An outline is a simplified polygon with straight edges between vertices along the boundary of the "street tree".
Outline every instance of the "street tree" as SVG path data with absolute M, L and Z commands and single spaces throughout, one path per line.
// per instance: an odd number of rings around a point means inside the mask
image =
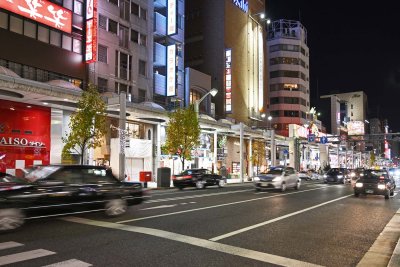
M 185 109 L 177 109 L 169 114 L 169 121 L 167 125 L 166 134 L 167 134 L 166 138 L 165 149 L 171 155 L 178 155 L 180 160 L 182 164 L 182 171 L 184 168 L 184 164 L 186 160 L 191 160 L 192 155 L 192 151 L 198 147 L 200 143 L 199 139 L 200 137 L 200 129 L 198 119 L 193 107 L 192 105 Z
M 106 103 L 104 102 L 95 85 L 89 84 L 88 88 L 83 92 L 81 97 L 77 104 L 77 110 L 71 115 L 71 119 L 69 123 L 70 133 L 66 132 L 66 136 L 61 139 L 65 144 L 62 151 L 62 156 L 65 158 L 70 158 L 73 150 L 80 156 L 80 164 L 83 164 L 85 151 L 91 148 L 95 148 L 101 146 L 102 137 L 106 134 Z
M 259 173 L 259 168 L 262 164 L 266 158 L 266 154 L 265 143 L 263 142 L 258 141 L 254 141 L 253 143 L 252 141 L 252 155 L 251 159 L 250 159 L 254 167 L 255 166 L 256 166 L 257 174 Z

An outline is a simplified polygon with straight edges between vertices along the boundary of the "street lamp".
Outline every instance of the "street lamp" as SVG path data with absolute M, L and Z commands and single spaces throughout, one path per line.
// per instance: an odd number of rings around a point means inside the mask
M 195 112 L 198 119 L 199 116 L 199 106 L 202 101 L 203 101 L 210 93 L 213 98 L 218 92 L 219 91 L 215 88 L 213 88 L 208 92 L 206 93 L 203 97 L 198 100 L 195 100 L 194 104 Z

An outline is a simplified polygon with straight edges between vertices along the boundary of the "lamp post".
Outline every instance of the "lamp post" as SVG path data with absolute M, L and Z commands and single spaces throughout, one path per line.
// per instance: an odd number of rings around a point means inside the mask
M 268 118 L 268 129 L 271 129 L 271 126 L 272 116 L 268 116 L 267 120 Z
M 203 101 L 210 93 L 213 98 L 218 92 L 219 91 L 215 88 L 213 88 L 208 92 L 203 96 L 203 97 L 198 100 L 195 100 L 194 104 L 195 112 L 198 119 L 199 117 L 199 106 L 202 101 Z

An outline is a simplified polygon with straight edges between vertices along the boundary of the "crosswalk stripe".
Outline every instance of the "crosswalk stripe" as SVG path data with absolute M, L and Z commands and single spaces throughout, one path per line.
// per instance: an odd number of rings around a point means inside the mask
M 0 243 L 0 250 L 11 248 L 17 247 L 19 246 L 23 246 L 23 244 L 11 241 L 10 242 L 6 242 Z
M 76 259 L 73 259 L 69 260 L 52 264 L 50 265 L 42 266 L 45 267 L 87 267 L 92 266 L 94 265 L 81 261 L 80 261 Z
M 5 256 L 0 257 L 0 266 L 13 263 L 24 261 L 37 258 L 52 255 L 57 253 L 50 251 L 42 249 L 36 249 L 38 250 L 33 250 L 25 252 L 13 254 Z

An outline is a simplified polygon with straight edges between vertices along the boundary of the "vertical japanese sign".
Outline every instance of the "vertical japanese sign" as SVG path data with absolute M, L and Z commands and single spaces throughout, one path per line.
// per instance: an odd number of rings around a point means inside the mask
M 167 22 L 167 35 L 172 35 L 177 33 L 177 0 L 168 0 L 168 6 L 167 17 L 168 15 Z
M 258 71 L 259 69 L 258 78 L 258 109 L 261 111 L 263 109 L 264 97 L 263 95 L 264 91 L 264 55 L 263 50 L 264 52 L 263 46 L 264 48 L 263 40 L 263 36 L 262 27 L 258 26 L 258 31 L 259 29 L 258 36 Z
M 91 63 L 96 61 L 97 59 L 97 0 L 87 0 L 86 5 L 86 46 L 85 57 L 86 63 Z
M 72 24 L 72 12 L 69 10 L 45 0 L 0 0 L 0 8 L 2 8 L 30 19 L 57 29 L 71 34 Z
M 232 111 L 232 70 L 231 66 L 232 60 L 232 50 L 230 49 L 226 49 L 225 52 L 225 112 L 227 113 L 231 113 Z
M 176 95 L 176 46 L 174 43 L 173 45 L 169 45 L 167 48 L 167 76 L 166 95 L 168 96 L 172 96 Z

